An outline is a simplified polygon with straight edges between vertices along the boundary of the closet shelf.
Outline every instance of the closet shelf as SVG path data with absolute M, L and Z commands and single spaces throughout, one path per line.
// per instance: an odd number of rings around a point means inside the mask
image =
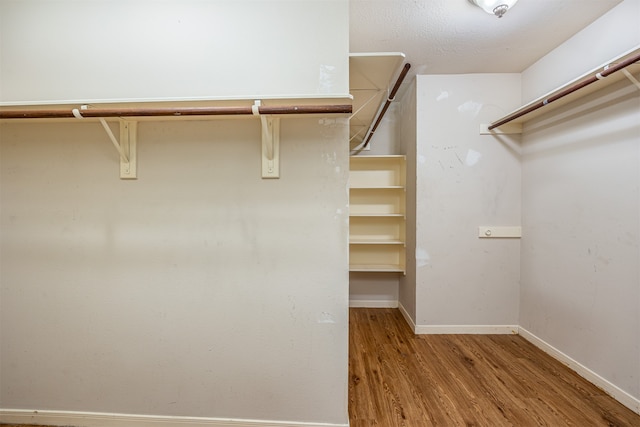
M 178 101 L 172 100 L 148 102 L 124 102 L 36 105 L 0 105 L 0 120 L 40 119 L 49 120 L 70 119 L 114 119 L 125 118 L 133 120 L 153 120 L 184 119 L 199 120 L 234 117 L 254 117 L 262 115 L 279 116 L 293 116 L 314 114 L 349 115 L 352 111 L 352 101 L 350 95 L 340 98 L 297 98 L 257 100 L 216 100 Z
M 520 133 L 518 126 L 532 119 L 576 100 L 619 81 L 627 78 L 640 89 L 640 84 L 634 75 L 640 72 L 640 47 L 617 57 L 604 66 L 588 72 L 544 96 L 525 105 L 488 125 L 487 132 L 502 131 L 506 133 Z M 512 127 L 511 131 L 508 126 Z
M 374 218 L 383 217 L 387 217 L 394 218 L 392 217 L 400 218 L 404 218 L 406 214 L 398 213 L 361 213 L 363 214 L 357 213 L 352 213 L 348 216 L 353 217 L 362 217 L 367 218 L 365 217 Z
M 351 264 L 349 270 L 351 272 L 373 272 L 382 273 L 386 272 L 393 273 L 405 273 L 405 269 L 402 265 L 384 264 L 364 264 L 360 265 L 356 264 Z
M 349 240 L 350 271 L 363 272 L 386 272 L 405 273 L 406 263 L 406 226 L 405 207 L 406 157 L 401 155 L 388 155 L 384 156 L 351 156 L 349 176 L 350 187 L 349 200 L 350 205 Z
M 250 100 L 246 99 L 228 100 L 170 100 L 154 102 L 130 102 L 90 104 L 22 105 L 0 105 L 0 121 L 30 120 L 47 121 L 96 121 L 100 123 L 118 152 L 120 163 L 120 179 L 137 179 L 137 125 L 140 120 L 207 120 L 219 118 L 242 117 L 260 120 L 261 126 L 262 153 L 261 158 L 262 178 L 279 179 L 279 165 L 280 117 L 299 117 L 307 115 L 339 117 L 347 118 L 352 111 L 351 98 L 349 94 L 341 98 L 314 96 L 292 99 L 278 98 L 266 100 Z M 120 137 L 118 141 L 107 120 L 118 120 Z
M 353 186 L 349 188 L 352 190 L 375 190 L 396 189 L 403 189 L 406 187 L 402 186 L 391 186 L 393 185 L 387 186 L 367 186 L 363 185 L 361 186 Z
M 349 59 L 349 84 L 350 92 L 353 98 L 353 113 L 350 119 L 350 145 L 352 149 L 364 144 L 368 135 L 372 133 L 374 122 L 386 101 L 389 99 L 392 80 L 398 73 L 402 74 L 401 67 L 406 56 L 399 52 L 373 52 L 371 53 L 351 53 Z
M 401 240 L 394 240 L 372 239 L 366 239 L 361 238 L 357 239 L 351 239 L 349 243 L 353 245 L 405 245 L 405 242 Z

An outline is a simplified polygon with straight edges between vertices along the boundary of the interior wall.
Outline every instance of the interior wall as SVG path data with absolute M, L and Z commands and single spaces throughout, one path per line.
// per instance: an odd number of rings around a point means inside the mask
M 417 80 L 413 79 L 400 100 L 398 107 L 395 111 L 399 120 L 396 135 L 401 144 L 401 153 L 406 155 L 406 171 L 407 175 L 406 186 L 406 267 L 407 271 L 405 275 L 400 278 L 399 289 L 399 305 L 404 314 L 415 321 L 416 309 L 416 187 L 417 165 L 417 90 Z
M 522 72 L 522 87 L 523 101 L 528 102 L 554 90 L 564 84 L 577 78 L 583 74 L 608 63 L 612 59 L 628 51 L 640 46 L 640 28 L 638 24 L 640 17 L 640 0 L 623 0 L 620 4 L 609 11 L 593 23 L 539 60 Z
M 521 325 L 530 332 L 636 399 L 640 399 L 640 235 L 640 99 L 638 90 L 628 82 L 622 82 L 553 113 L 535 120 L 526 126 L 523 141 L 523 223 Z M 566 66 L 575 76 L 587 71 L 595 64 L 584 64 L 586 69 L 574 70 L 573 58 L 579 53 L 589 51 L 588 57 L 599 63 L 619 54 L 628 45 L 640 45 L 640 31 L 637 26 L 640 2 L 627 0 L 523 73 L 523 82 L 530 93 L 537 93 L 543 88 L 556 83 L 549 71 Z M 629 32 L 630 38 L 602 37 L 603 28 Z
M 346 119 L 286 118 L 281 121 L 280 180 L 261 180 L 260 121 L 246 120 L 140 122 L 138 140 L 138 180 L 120 181 L 118 156 L 99 123 L 86 121 L 1 123 L 0 131 L 1 156 L 0 363 L 0 408 L 281 421 L 347 424 L 348 306 L 348 124 Z M 2 53 L 0 87 L 3 102 L 191 97 L 231 98 L 252 95 L 298 96 L 348 93 L 348 4 L 347 0 L 172 2 L 139 1 L 0 1 Z
M 617 88 L 619 99 L 610 105 L 602 105 L 559 119 L 559 113 L 531 122 L 523 140 L 523 213 L 522 288 L 520 325 L 528 331 L 636 398 L 640 398 L 640 255 L 639 249 L 640 213 L 639 187 L 640 183 L 640 99 L 636 89 L 627 84 Z M 598 106 L 605 95 L 601 93 L 573 106 L 583 105 L 586 101 Z
M 139 124 L 139 180 L 120 181 L 118 156 L 98 123 L 1 124 L 1 218 L 0 313 L 1 357 L 0 408 L 322 422 L 347 425 L 348 266 L 347 237 L 348 124 L 324 126 L 316 119 L 285 119 L 281 125 L 281 179 L 260 179 L 260 121 L 251 119 L 202 122 L 148 122 Z
M 306 0 L 302 2 L 283 0 L 219 0 L 215 1 L 183 0 L 178 2 L 146 0 L 95 0 L 88 2 L 69 0 L 0 0 L 0 37 L 2 45 L 2 60 L 0 64 L 0 102 L 7 104 L 58 103 L 73 101 L 88 101 L 187 98 L 252 98 L 259 95 L 266 97 L 348 94 L 348 2 L 344 0 Z
M 416 325 L 425 331 L 434 332 L 445 326 L 476 325 L 517 325 L 519 308 L 520 239 L 478 239 L 478 227 L 483 225 L 500 226 L 520 226 L 521 204 L 519 136 L 480 135 L 480 125 L 492 121 L 520 105 L 520 74 L 475 74 L 471 75 L 417 75 L 417 105 L 416 260 Z

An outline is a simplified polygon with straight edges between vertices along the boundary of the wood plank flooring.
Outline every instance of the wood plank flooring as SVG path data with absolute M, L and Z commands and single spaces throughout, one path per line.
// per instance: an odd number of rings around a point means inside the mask
M 351 427 L 381 427 L 480 426 L 484 427 L 573 426 L 579 427 L 598 426 L 640 427 L 640 417 L 573 372 L 520 337 L 512 335 L 414 335 L 397 309 L 358 309 L 350 309 L 349 412 Z
M 636 414 L 566 367 L 517 335 L 414 335 L 397 309 L 379 309 L 351 308 L 350 312 L 349 411 L 351 427 L 380 426 L 388 427 L 471 426 L 627 426 L 640 427 L 640 415 Z

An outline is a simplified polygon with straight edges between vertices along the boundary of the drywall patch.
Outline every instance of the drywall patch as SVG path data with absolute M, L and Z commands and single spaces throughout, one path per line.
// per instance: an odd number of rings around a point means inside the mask
M 321 64 L 319 72 L 319 93 L 332 93 L 333 88 L 335 85 L 335 81 L 336 67 L 332 65 Z
M 426 157 L 423 155 L 419 155 L 418 158 L 418 162 L 421 164 L 425 164 L 426 162 Z
M 476 117 L 479 113 L 482 108 L 483 104 L 478 102 L 472 101 L 468 101 L 463 104 L 461 104 L 458 108 L 459 113 L 468 114 L 472 116 L 472 117 Z
M 318 318 L 317 322 L 323 324 L 331 324 L 336 323 L 335 316 L 332 314 L 328 312 L 321 312 Z
M 482 156 L 482 154 L 476 151 L 475 150 L 469 149 L 465 160 L 465 164 L 468 166 L 473 166 L 478 163 Z
M 429 265 L 430 261 L 430 257 L 428 253 L 425 249 L 421 248 L 416 248 L 416 263 L 417 267 L 423 267 Z
M 442 91 L 438 96 L 436 99 L 436 101 L 440 101 L 448 98 L 449 97 L 449 93 L 446 91 Z

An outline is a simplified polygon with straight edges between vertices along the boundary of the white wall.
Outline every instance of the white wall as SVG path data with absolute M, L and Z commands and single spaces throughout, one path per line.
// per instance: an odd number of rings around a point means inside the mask
M 640 399 L 640 194 L 640 99 L 638 90 L 625 81 L 529 123 L 523 137 L 523 222 L 521 324 L 525 329 L 621 390 L 617 396 L 628 403 Z M 594 61 L 601 62 L 622 52 L 619 37 L 602 37 L 603 27 L 621 29 L 632 27 L 634 37 L 625 39 L 626 44 L 640 44 L 640 31 L 637 24 L 640 13 L 640 2 L 627 0 L 592 25 L 552 52 L 523 74 L 526 92 L 537 93 L 544 87 L 557 84 L 548 70 L 564 67 L 575 68 L 571 63 L 576 51 L 593 53 Z M 591 64 L 581 64 L 588 68 L 573 72 L 578 75 L 588 70 Z
M 519 307 L 520 241 L 516 239 L 478 239 L 478 227 L 484 225 L 520 225 L 520 159 L 517 150 L 518 136 L 484 136 L 479 133 L 480 123 L 488 123 L 520 105 L 520 74 L 477 74 L 473 75 L 417 75 L 417 122 L 416 289 L 416 324 L 424 331 L 437 331 L 442 326 L 473 325 L 517 325 Z
M 399 277 L 397 273 L 367 273 L 351 272 L 349 276 L 349 298 L 351 307 L 392 307 L 394 308 L 398 306 L 398 283 Z
M 261 180 L 258 120 L 140 124 L 138 181 L 119 181 L 117 155 L 98 124 L 2 124 L 1 131 L 1 273 L 0 324 L 2 340 L 0 408 L 328 422 L 346 424 L 348 266 L 347 261 L 347 125 L 328 129 L 315 119 L 295 119 L 282 122 L 281 180 Z
M 523 102 L 528 102 L 541 96 L 580 76 L 585 73 L 608 63 L 612 59 L 640 45 L 640 0 L 625 0 L 589 26 L 546 55 L 522 73 L 522 86 Z
M 314 118 L 285 118 L 281 125 L 281 179 L 264 181 L 260 176 L 260 125 L 257 119 L 204 121 L 140 122 L 138 140 L 138 180 L 120 181 L 118 156 L 97 121 L 1 123 L 0 260 L 0 409 L 69 411 L 321 423 L 347 425 L 348 329 L 348 125 L 343 118 L 331 123 Z M 241 90 L 299 94 L 318 89 L 318 64 L 335 60 L 348 61 L 348 5 L 345 0 L 303 2 L 181 2 L 156 3 L 173 11 L 159 18 L 149 2 L 2 2 L 2 99 L 119 98 L 244 94 Z M 238 62 L 223 61 L 199 44 L 172 58 L 179 45 L 167 50 L 166 40 L 179 26 L 220 31 L 213 21 L 185 22 L 228 7 L 234 13 L 224 28 L 237 27 L 224 41 L 225 54 L 241 56 Z M 148 74 L 147 64 L 160 73 L 170 61 L 207 65 L 207 78 Z M 121 53 L 120 31 L 137 34 L 150 46 L 155 36 L 164 42 L 155 48 Z M 287 50 L 293 38 L 305 56 L 251 56 L 258 51 Z M 277 68 L 305 77 L 288 81 L 255 77 L 255 67 L 268 75 Z M 314 34 L 314 25 L 331 28 L 334 35 L 310 46 L 303 34 Z M 51 19 L 33 37 L 13 21 Z M 346 92 L 347 75 L 338 69 L 333 89 Z M 75 39 L 96 39 L 105 50 L 84 51 L 87 42 Z M 305 28 L 299 37 L 290 38 L 292 22 Z M 286 3 L 295 15 L 277 14 Z M 69 32 L 54 32 L 55 25 L 69 25 Z M 52 78 L 44 83 L 38 79 L 49 70 Z M 24 82 L 15 72 L 14 66 L 24 71 Z M 160 31 L 162 24 L 171 24 L 167 34 Z M 133 67 L 120 69 L 133 56 Z M 103 43 L 112 36 L 114 46 Z
M 417 163 L 417 136 L 418 126 L 416 89 L 418 80 L 413 79 L 401 99 L 398 107 L 395 111 L 399 119 L 397 130 L 397 138 L 401 143 L 401 153 L 406 155 L 406 168 L 407 174 L 406 189 L 406 275 L 401 277 L 399 285 L 399 304 L 404 314 L 415 321 L 416 309 L 416 189 Z
M 240 0 L 218 0 L 212 1 L 94 0 L 89 2 L 68 0 L 0 0 L 0 38 L 2 42 L 2 60 L 0 64 L 0 102 L 11 104 L 47 102 L 182 98 L 226 98 L 231 97 L 324 95 L 348 93 L 348 43 L 348 2 L 344 0 L 266 1 Z

